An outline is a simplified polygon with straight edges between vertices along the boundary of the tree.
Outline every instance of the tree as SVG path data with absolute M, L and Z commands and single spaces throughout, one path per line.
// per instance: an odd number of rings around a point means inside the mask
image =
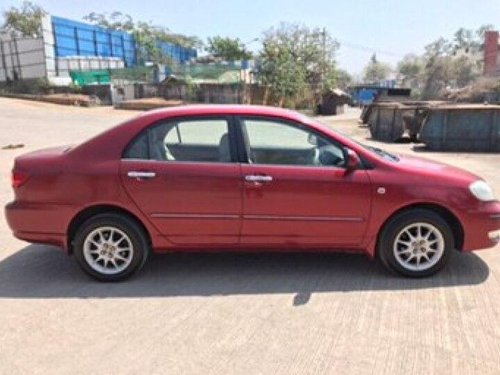
M 424 47 L 425 48 L 424 59 L 424 68 L 422 76 L 422 99 L 432 99 L 437 98 L 444 89 L 450 85 L 452 78 L 452 68 L 451 70 L 453 45 L 448 41 L 442 37 Z
M 475 31 L 476 35 L 480 42 L 481 43 L 484 41 L 485 35 L 487 31 L 490 31 L 495 29 L 495 27 L 491 24 L 486 24 L 481 26 Z
M 42 31 L 42 19 L 46 12 L 39 6 L 29 1 L 24 1 L 20 8 L 12 7 L 3 13 L 5 21 L 1 29 L 15 36 L 31 37 L 35 38 L 40 36 Z
M 442 37 L 440 37 L 440 38 L 433 42 L 425 46 L 425 50 L 424 57 L 429 58 L 435 56 L 441 56 L 445 55 L 450 54 L 453 48 L 453 46 L 449 41 Z
M 342 89 L 347 89 L 353 82 L 353 78 L 347 71 L 342 69 L 337 69 L 337 74 L 336 85 Z
M 442 37 L 427 45 L 423 56 L 406 56 L 398 65 L 398 72 L 403 84 L 420 91 L 422 99 L 438 99 L 446 88 L 462 88 L 475 82 L 481 74 L 481 61 L 476 57 L 481 54 L 485 32 L 492 29 L 492 25 L 483 25 L 477 31 L 461 28 L 454 33 L 453 40 L 448 40 Z
M 474 37 L 474 33 L 471 29 L 466 29 L 462 27 L 455 32 L 454 37 L 454 51 L 461 50 L 468 52 L 472 48 L 477 47 L 478 44 Z
M 137 21 L 136 23 L 131 16 L 117 11 L 110 13 L 98 13 L 92 12 L 83 18 L 90 23 L 99 26 L 109 29 L 131 32 L 134 36 L 139 46 L 139 60 L 151 60 L 156 63 L 172 63 L 171 59 L 167 56 L 165 56 L 159 47 L 158 42 L 163 41 L 189 48 L 200 48 L 202 44 L 201 40 L 195 36 L 188 36 L 181 34 L 172 33 L 169 29 L 161 26 L 156 26 L 149 22 Z
M 368 65 L 365 67 L 364 74 L 364 81 L 368 83 L 374 83 L 382 81 L 387 79 L 392 70 L 388 64 L 381 62 L 377 60 L 376 54 L 373 54 Z
M 454 86 L 459 88 L 464 87 L 474 82 L 480 75 L 481 70 L 477 62 L 469 55 L 464 54 L 457 57 L 453 59 L 452 66 L 452 72 L 453 82 Z
M 428 58 L 424 68 L 423 80 L 422 99 L 434 99 L 440 96 L 443 90 L 449 86 L 452 80 L 452 70 L 451 66 L 452 62 L 452 58 L 448 56 L 435 55 Z
M 131 32 L 134 36 L 139 48 L 138 49 L 139 54 L 138 58 L 140 62 L 151 61 L 162 64 L 173 64 L 172 59 L 164 54 L 159 45 L 159 42 L 163 41 L 189 48 L 197 48 L 201 47 L 202 43 L 200 39 L 194 36 L 189 36 L 172 33 L 169 29 L 146 22 L 139 21 L 135 22 L 131 16 L 117 11 L 110 13 L 98 13 L 92 12 L 83 18 L 90 23 L 108 29 Z
M 124 14 L 118 11 L 115 11 L 110 14 L 106 13 L 99 14 L 101 13 L 92 12 L 82 18 L 92 24 L 100 26 L 109 29 L 125 31 L 133 31 L 135 28 L 135 24 L 131 16 L 127 14 Z
M 294 107 L 301 99 L 318 97 L 320 92 L 334 86 L 337 80 L 337 71 L 335 61 L 335 54 L 339 44 L 323 29 L 313 29 L 295 24 L 283 24 L 278 27 L 267 30 L 263 35 L 263 47 L 259 55 L 260 65 L 260 80 L 265 85 L 278 97 L 280 107 L 286 104 Z
M 419 91 L 420 89 L 421 76 L 423 72 L 424 66 L 423 60 L 414 54 L 407 55 L 399 62 L 397 67 L 398 77 L 401 82 L 402 86 L 411 88 L 415 90 Z
M 247 60 L 251 59 L 252 55 L 245 47 L 238 38 L 235 39 L 227 37 L 215 36 L 215 37 L 207 39 L 207 52 L 215 57 L 220 58 L 227 61 L 242 60 Z

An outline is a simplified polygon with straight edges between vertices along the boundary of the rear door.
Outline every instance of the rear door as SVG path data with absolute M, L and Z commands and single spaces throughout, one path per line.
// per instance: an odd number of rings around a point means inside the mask
M 241 203 L 242 187 L 240 165 L 235 162 L 236 158 L 234 147 L 234 129 L 230 118 L 221 116 L 170 120 L 151 126 L 134 140 L 125 152 L 121 165 L 121 174 L 123 183 L 129 195 L 139 208 L 164 235 L 175 244 L 193 246 L 212 244 L 232 244 L 238 242 L 240 230 Z
M 249 245 L 264 244 L 291 246 L 331 246 L 356 247 L 363 239 L 371 209 L 371 192 L 369 176 L 365 170 L 348 171 L 344 168 L 345 156 L 341 145 L 316 133 L 301 125 L 270 118 L 244 118 L 240 119 L 242 134 L 249 161 L 242 165 L 242 178 L 244 182 L 242 235 L 240 243 Z

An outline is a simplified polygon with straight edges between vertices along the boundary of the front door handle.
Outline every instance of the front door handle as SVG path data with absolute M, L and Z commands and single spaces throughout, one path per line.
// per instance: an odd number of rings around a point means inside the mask
M 147 171 L 130 171 L 126 174 L 129 178 L 133 178 L 138 180 L 147 179 L 151 179 L 156 177 L 156 173 L 155 172 Z
M 268 175 L 246 175 L 245 177 L 245 181 L 255 183 L 269 182 L 273 181 L 273 177 Z

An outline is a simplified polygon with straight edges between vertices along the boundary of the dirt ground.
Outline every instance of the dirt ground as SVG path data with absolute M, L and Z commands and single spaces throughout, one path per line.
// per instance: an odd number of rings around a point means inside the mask
M 448 267 L 434 278 L 410 280 L 389 275 L 376 263 L 357 255 L 280 254 L 172 255 L 156 257 L 132 280 L 117 284 L 104 284 L 92 281 L 80 272 L 73 260 L 54 247 L 27 244 L 12 237 L 4 218 L 0 217 L 0 373 L 73 373 L 133 374 L 138 373 L 198 374 L 421 374 L 425 373 L 494 374 L 500 373 L 500 247 L 471 254 L 454 254 Z M 11 199 L 10 170 L 14 157 L 28 151 L 49 146 L 79 142 L 137 113 L 106 108 L 78 108 L 0 98 L 0 148 L 10 144 L 24 144 L 24 148 L 0 150 L 0 205 L 4 205 Z M 465 168 L 487 179 L 500 195 L 500 154 L 428 153 L 410 144 L 376 144 L 392 151 L 416 154 Z M 369 132 L 357 124 L 358 111 L 352 110 L 337 118 L 321 118 L 334 127 L 364 142 Z

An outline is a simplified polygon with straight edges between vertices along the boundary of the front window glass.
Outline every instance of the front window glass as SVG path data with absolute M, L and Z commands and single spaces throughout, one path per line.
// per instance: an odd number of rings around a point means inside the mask
M 387 160 L 394 162 L 398 162 L 399 158 L 395 155 L 384 150 L 376 147 L 369 146 L 355 140 L 349 136 L 337 130 L 333 130 L 337 133 L 341 135 L 346 138 L 347 138 L 361 146 L 367 150 Z M 328 127 L 328 125 L 327 124 L 317 120 L 316 122 L 322 126 Z
M 243 124 L 248 144 L 247 151 L 249 155 L 250 162 L 260 164 L 294 165 L 317 166 L 326 166 L 343 167 L 345 163 L 345 155 L 342 147 L 313 132 L 290 124 L 277 121 L 260 119 L 244 119 Z

